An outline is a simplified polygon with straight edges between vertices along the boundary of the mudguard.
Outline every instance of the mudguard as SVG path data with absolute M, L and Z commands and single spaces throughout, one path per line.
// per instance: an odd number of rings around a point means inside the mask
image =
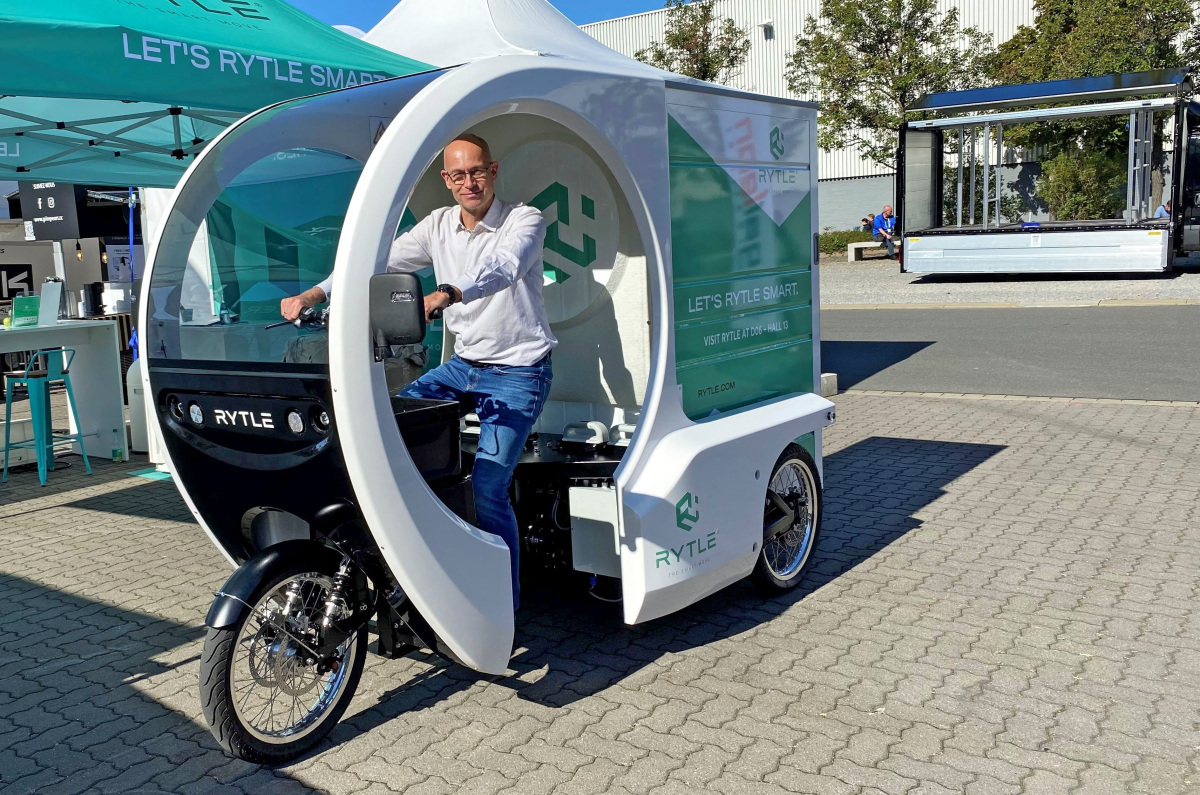
M 321 543 L 308 540 L 293 540 L 281 542 L 266 548 L 239 567 L 219 590 L 205 620 L 207 626 L 214 629 L 228 628 L 238 622 L 251 608 L 251 600 L 261 585 L 272 580 L 284 571 L 302 561 L 322 565 L 322 571 L 335 571 L 342 559 L 341 553 Z

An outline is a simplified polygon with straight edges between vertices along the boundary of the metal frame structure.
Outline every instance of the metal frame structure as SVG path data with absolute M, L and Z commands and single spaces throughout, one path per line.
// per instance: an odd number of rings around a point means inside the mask
M 983 230 L 1001 226 L 1000 206 L 1003 184 L 1004 124 L 1008 124 L 1123 115 L 1128 114 L 1130 131 L 1129 154 L 1127 168 L 1128 180 L 1125 220 L 1128 226 L 1152 216 L 1150 179 L 1154 141 L 1154 116 L 1156 112 L 1176 108 L 1177 98 L 1160 98 L 985 114 L 981 113 L 909 122 L 904 127 L 913 130 L 956 130 L 959 136 L 958 173 L 959 182 L 955 227 L 963 228 L 962 183 L 965 169 L 963 161 L 963 140 L 970 139 L 970 169 L 971 191 L 967 226 L 974 226 L 976 142 L 982 130 L 984 156 L 983 163 Z M 992 168 L 993 126 L 995 130 L 995 168 Z M 993 171 L 995 187 L 992 191 Z
M 1193 88 L 1190 70 L 1177 69 L 951 92 L 923 97 L 908 110 L 913 114 L 933 114 L 934 118 L 917 118 L 901 126 L 898 156 L 897 214 L 903 229 L 903 271 L 919 273 L 1111 272 L 1166 270 L 1175 256 L 1198 245 L 1185 243 L 1185 233 L 1200 214 L 1183 188 L 1197 179 L 1185 176 L 1188 132 L 1200 115 L 1190 103 Z M 1005 126 L 1101 117 L 1126 118 L 1129 132 L 1125 209 L 1118 218 L 1075 221 L 1004 223 L 1001 207 L 1005 186 L 1003 170 Z M 1156 220 L 1152 183 L 1156 135 L 1173 134 L 1171 218 Z M 947 132 L 958 136 L 957 159 L 958 189 L 945 196 L 941 168 L 946 157 L 944 139 Z M 982 218 L 977 218 L 976 168 L 982 146 Z M 1171 134 L 1160 129 L 1166 112 L 1175 116 Z M 969 177 L 972 186 L 965 190 L 961 182 Z
M 181 122 L 184 117 L 224 128 L 244 115 L 239 112 L 212 110 L 199 110 L 173 106 L 129 114 L 71 120 L 56 120 L 23 113 L 0 105 L 0 115 L 27 125 L 0 128 L 0 136 L 24 137 L 67 147 L 37 161 L 16 167 L 0 163 L 0 169 L 16 174 L 25 174 L 50 165 L 62 166 L 117 157 L 158 167 L 175 168 L 181 177 L 187 164 L 175 164 L 148 157 L 156 155 L 181 161 L 202 151 L 209 141 L 197 136 L 184 141 Z M 126 134 L 164 119 L 171 119 L 174 136 L 173 145 L 154 145 L 130 139 Z M 115 124 L 129 122 L 116 130 L 109 133 L 95 128 L 99 125 Z M 76 139 L 65 139 L 67 135 L 75 135 Z

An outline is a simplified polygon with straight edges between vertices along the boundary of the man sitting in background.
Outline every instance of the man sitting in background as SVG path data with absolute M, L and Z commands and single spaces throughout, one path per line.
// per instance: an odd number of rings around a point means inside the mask
M 1171 203 L 1169 199 L 1164 204 L 1159 206 L 1155 212 L 1154 217 L 1155 219 L 1166 218 L 1170 218 L 1171 212 Z
M 886 244 L 888 259 L 895 259 L 895 253 L 894 232 L 896 220 L 892 213 L 891 205 L 884 205 L 882 213 L 873 220 L 873 236 L 875 240 Z

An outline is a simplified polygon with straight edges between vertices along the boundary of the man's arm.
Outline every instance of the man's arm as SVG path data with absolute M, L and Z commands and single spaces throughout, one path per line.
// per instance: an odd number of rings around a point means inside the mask
M 489 296 L 509 287 L 526 276 L 535 265 L 541 262 L 546 226 L 545 218 L 536 208 L 522 206 L 513 209 L 500 233 L 502 237 L 496 251 L 469 269 L 462 279 L 452 285 L 460 291 L 464 304 Z
M 395 239 L 390 247 L 387 267 L 388 271 L 411 272 L 419 270 L 432 264 L 429 246 L 432 224 L 432 216 L 427 216 L 412 229 Z M 292 321 L 306 308 L 310 308 L 328 300 L 332 293 L 332 274 L 315 286 L 298 295 L 283 299 L 281 303 L 281 313 L 284 318 Z

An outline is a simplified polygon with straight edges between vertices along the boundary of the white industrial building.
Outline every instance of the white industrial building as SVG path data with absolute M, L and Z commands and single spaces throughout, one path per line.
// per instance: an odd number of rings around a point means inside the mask
M 729 84 L 734 87 L 780 97 L 796 96 L 787 90 L 784 74 L 786 64 L 807 16 L 819 16 L 821 0 L 715 0 L 717 17 L 728 18 L 750 33 L 751 47 L 747 64 Z M 821 186 L 819 197 L 822 228 L 845 229 L 853 227 L 868 212 L 878 212 L 882 205 L 893 201 L 894 173 L 862 158 L 855 147 L 821 153 L 818 170 Z M 937 0 L 940 12 L 958 7 L 960 26 L 974 26 L 992 35 L 994 45 L 1008 40 L 1021 25 L 1032 25 L 1035 19 L 1034 0 Z M 666 9 L 581 26 L 583 30 L 604 44 L 629 56 L 663 38 L 666 20 Z

